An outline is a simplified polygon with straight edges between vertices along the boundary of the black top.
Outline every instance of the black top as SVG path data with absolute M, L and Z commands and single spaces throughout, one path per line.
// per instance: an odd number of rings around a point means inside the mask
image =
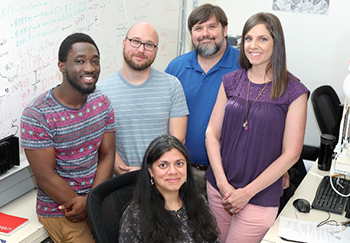
M 128 243 L 132 242 L 137 243 L 143 242 L 141 240 L 140 217 L 140 210 L 139 206 L 133 201 L 126 209 L 123 214 L 120 224 L 121 225 L 119 235 L 119 243 Z M 195 241 L 192 236 L 194 230 L 190 226 L 186 209 L 185 207 L 181 207 L 178 211 L 169 211 L 172 216 L 176 218 L 181 220 L 181 229 L 182 237 L 178 237 L 184 239 L 175 242 L 178 243 L 194 243 Z M 216 242 L 219 243 L 221 242 L 218 237 Z M 203 241 L 205 243 L 208 241 Z

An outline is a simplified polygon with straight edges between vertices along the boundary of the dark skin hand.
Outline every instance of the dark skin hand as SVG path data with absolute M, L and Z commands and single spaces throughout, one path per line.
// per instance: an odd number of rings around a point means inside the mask
M 104 181 L 108 179 L 112 176 L 114 158 L 115 150 L 115 133 L 105 133 L 100 147 L 99 154 L 99 163 L 96 174 L 94 182 L 91 188 L 93 188 Z M 58 206 L 60 210 L 64 210 L 65 217 L 72 222 L 79 222 L 87 218 L 86 205 L 87 195 L 83 195 L 81 196 L 77 196 L 68 201 L 62 205 Z
M 77 222 L 83 221 L 87 216 L 86 209 L 86 205 L 87 195 L 83 195 L 85 196 L 78 196 L 73 198 L 67 202 L 57 208 L 61 209 L 59 210 L 64 210 L 65 216 L 67 219 L 74 223 Z
M 114 133 L 105 133 L 103 138 L 99 152 L 99 164 L 97 170 L 95 179 L 92 188 L 93 188 L 102 182 L 108 179 L 112 176 L 114 158 L 115 150 L 115 137 Z M 86 205 L 87 195 L 83 195 L 81 196 L 77 196 L 71 199 L 65 203 L 59 206 L 60 211 L 64 209 L 65 217 L 72 222 L 79 222 L 87 218 Z
M 48 149 L 30 150 L 25 150 L 27 158 L 30 164 L 35 176 L 37 184 L 43 189 L 48 196 L 60 205 L 59 209 L 64 210 L 66 218 L 73 222 L 79 222 L 84 220 L 87 216 L 86 209 L 86 203 L 87 195 L 80 196 L 69 186 L 67 182 L 57 175 L 54 170 L 56 164 L 54 148 L 46 148 Z M 99 160 L 95 178 L 92 187 L 93 188 L 102 182 L 108 179 L 112 176 L 115 152 L 115 136 L 114 132 L 104 133 L 99 152 Z

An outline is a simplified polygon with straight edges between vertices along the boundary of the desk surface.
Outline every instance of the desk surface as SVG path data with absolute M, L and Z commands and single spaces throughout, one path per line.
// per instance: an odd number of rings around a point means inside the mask
M 39 243 L 47 238 L 48 234 L 41 223 L 39 223 L 35 209 L 36 201 L 36 190 L 32 190 L 11 202 L 0 208 L 1 212 L 9 214 L 16 216 L 27 218 L 29 219 L 29 223 L 22 228 L 19 229 L 9 236 L 0 235 L 0 239 L 4 240 L 8 243 Z
M 317 165 L 316 161 L 295 192 L 293 196 L 288 202 L 282 211 L 279 216 L 275 221 L 273 225 L 267 233 L 261 243 L 267 243 L 288 242 L 281 239 L 278 235 L 278 229 L 280 216 L 288 217 L 295 219 L 297 213 L 299 220 L 311 221 L 314 222 L 320 222 L 328 218 L 328 214 L 327 212 L 314 209 L 310 209 L 310 213 L 301 213 L 296 210 L 292 204 L 293 201 L 298 198 L 303 198 L 308 200 L 311 206 L 315 193 L 320 182 L 325 175 L 329 175 L 329 172 L 318 170 Z M 331 218 L 340 222 L 349 221 L 345 216 L 345 211 L 342 215 L 331 213 Z

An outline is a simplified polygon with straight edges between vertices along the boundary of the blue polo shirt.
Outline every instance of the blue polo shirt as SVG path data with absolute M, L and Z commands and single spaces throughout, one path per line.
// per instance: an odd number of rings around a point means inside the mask
M 196 51 L 192 51 L 178 57 L 171 61 L 165 71 L 166 72 L 175 76 L 179 79 L 183 87 L 189 111 L 186 139 L 186 146 L 188 150 L 191 162 L 195 164 L 200 164 L 209 165 L 209 163 L 205 146 L 205 133 L 211 114 L 213 108 L 215 104 L 219 88 L 221 84 L 223 75 L 238 69 L 238 61 L 239 51 L 231 46 L 227 43 L 227 47 L 223 56 L 217 64 L 210 69 L 208 73 L 205 73 L 198 63 Z

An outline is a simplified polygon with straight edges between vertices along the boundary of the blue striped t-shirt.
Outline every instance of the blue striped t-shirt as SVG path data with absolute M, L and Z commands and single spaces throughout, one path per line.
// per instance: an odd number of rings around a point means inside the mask
M 97 84 L 103 93 L 107 95 L 110 99 L 116 115 L 116 149 L 119 154 L 125 163 L 130 166 L 140 166 L 145 151 L 150 142 L 155 138 L 161 135 L 168 133 L 169 118 L 185 116 L 189 114 L 183 90 L 181 84 L 177 78 L 173 76 L 151 68 L 151 73 L 148 79 L 142 85 L 133 85 L 124 79 L 119 70 Z

